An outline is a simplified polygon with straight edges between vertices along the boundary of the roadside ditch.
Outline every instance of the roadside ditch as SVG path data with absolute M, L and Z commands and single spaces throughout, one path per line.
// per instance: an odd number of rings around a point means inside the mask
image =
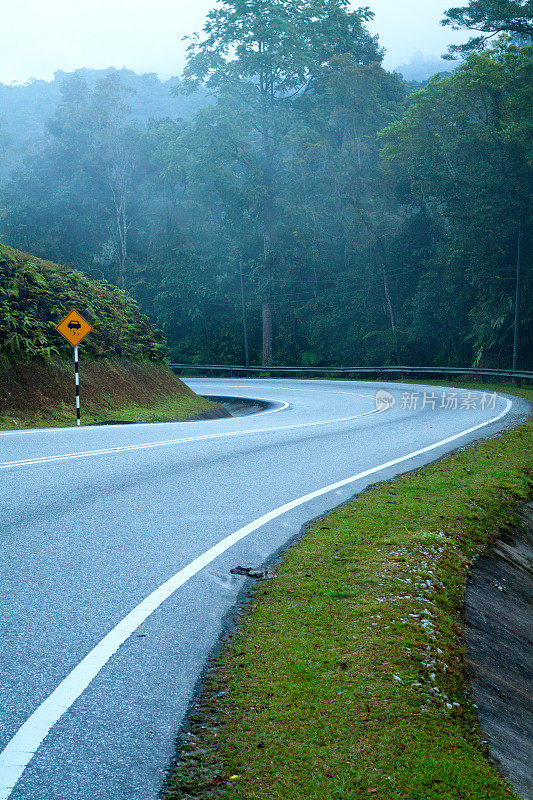
M 231 416 L 247 416 L 263 412 L 267 410 L 273 410 L 278 408 L 282 405 L 276 402 L 272 402 L 251 398 L 225 396 L 205 395 L 201 395 L 204 399 L 217 404 L 225 408 Z

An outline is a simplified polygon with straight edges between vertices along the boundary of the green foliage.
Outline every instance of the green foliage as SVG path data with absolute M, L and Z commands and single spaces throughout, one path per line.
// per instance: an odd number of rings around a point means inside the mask
M 482 35 L 471 38 L 465 45 L 452 45 L 449 49 L 450 54 L 447 58 L 453 58 L 455 54 L 465 54 L 484 48 L 486 44 L 493 36 L 503 33 L 512 34 L 523 43 L 531 45 L 533 34 L 533 6 L 531 0 L 470 0 L 467 6 L 450 8 L 446 13 L 442 25 L 449 25 L 455 30 L 466 29 L 479 31 Z
M 100 282 L 90 280 L 83 273 L 39 260 L 0 244 L 0 354 L 17 357 L 40 357 L 48 360 L 71 349 L 55 330 L 55 326 L 75 307 L 95 328 L 81 345 L 87 354 L 94 357 L 121 357 L 135 360 L 162 361 L 168 353 L 161 334 L 152 328 L 147 317 L 141 314 L 135 301 L 120 289 L 104 281 Z
M 126 92 L 132 121 L 144 127 L 150 119 L 159 119 L 171 114 L 173 118 L 182 117 L 188 120 L 201 107 L 209 102 L 204 92 L 188 96 L 172 96 L 170 92 L 179 82 L 176 77 L 163 82 L 154 74 L 137 75 L 130 70 L 109 68 L 102 70 L 84 68 L 68 74 L 58 69 L 51 81 L 33 79 L 23 84 L 0 84 L 0 103 L 5 119 L 0 122 L 0 130 L 3 121 L 12 146 L 6 156 L 4 163 L 0 165 L 0 175 L 7 174 L 19 165 L 21 153 L 31 142 L 42 138 L 46 131 L 47 119 L 53 116 L 62 99 L 62 86 L 74 79 L 84 81 L 91 92 L 98 82 L 113 77 Z
M 371 37 L 362 24 L 374 16 L 367 7 L 350 12 L 348 0 L 255 0 L 245 3 L 240 0 L 222 0 L 218 7 L 209 12 L 204 28 L 205 38 L 200 41 L 193 36 L 189 49 L 189 60 L 184 72 L 183 88 L 196 88 L 203 83 L 210 89 L 245 83 L 249 90 L 265 100 L 286 99 L 290 93 L 302 90 L 321 70 L 333 56 L 350 53 L 359 63 L 369 63 L 380 58 L 376 37 Z

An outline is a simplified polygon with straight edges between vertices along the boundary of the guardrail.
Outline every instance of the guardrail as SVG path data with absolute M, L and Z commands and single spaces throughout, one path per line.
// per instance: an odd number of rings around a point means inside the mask
M 488 378 L 513 380 L 518 387 L 523 381 L 533 382 L 533 371 L 513 370 L 485 369 L 462 367 L 416 367 L 400 366 L 378 367 L 336 367 L 254 366 L 203 364 L 171 364 L 170 368 L 177 372 L 207 373 L 211 375 L 226 372 L 231 376 L 236 373 L 251 376 L 258 374 L 267 377 L 278 374 L 286 376 L 290 374 L 300 377 L 304 375 L 317 376 L 331 376 L 338 375 L 355 377 L 359 375 L 377 377 L 393 375 L 403 377 L 420 375 L 443 376 L 453 376 L 460 375 L 478 377 L 484 383 Z

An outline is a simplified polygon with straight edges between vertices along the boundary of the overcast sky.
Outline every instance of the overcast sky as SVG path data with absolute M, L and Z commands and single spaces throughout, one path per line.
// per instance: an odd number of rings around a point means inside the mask
M 215 0 L 18 0 L 3 6 L 2 12 L 2 45 L 0 49 L 0 83 L 23 82 L 31 78 L 51 79 L 56 70 L 70 71 L 82 67 L 100 68 L 125 66 L 137 72 L 156 72 L 163 78 L 180 73 L 185 61 L 183 36 L 201 29 L 206 12 L 213 6 Z M 464 40 L 465 34 L 457 34 L 439 25 L 443 10 L 457 4 L 449 0 L 362 0 L 352 5 L 369 5 L 376 14 L 370 29 L 379 34 L 381 42 L 387 51 L 385 67 L 392 68 L 409 61 L 415 52 L 420 51 L 425 57 L 440 56 L 450 41 Z

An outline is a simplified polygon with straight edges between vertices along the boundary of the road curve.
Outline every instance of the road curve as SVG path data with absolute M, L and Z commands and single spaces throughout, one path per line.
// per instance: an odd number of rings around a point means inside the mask
M 210 395 L 259 398 L 274 403 L 267 411 L 251 416 L 200 422 L 130 425 L 0 433 L 0 488 L 2 500 L 0 570 L 0 800 L 157 800 L 174 754 L 177 733 L 205 661 L 219 636 L 223 619 L 234 604 L 244 579 L 228 572 L 236 564 L 259 566 L 300 530 L 302 524 L 349 498 L 368 484 L 414 468 L 528 417 L 530 405 L 519 399 L 429 387 L 359 382 L 221 379 L 191 379 L 186 381 L 198 392 Z M 395 402 L 375 405 L 378 390 L 389 390 Z

